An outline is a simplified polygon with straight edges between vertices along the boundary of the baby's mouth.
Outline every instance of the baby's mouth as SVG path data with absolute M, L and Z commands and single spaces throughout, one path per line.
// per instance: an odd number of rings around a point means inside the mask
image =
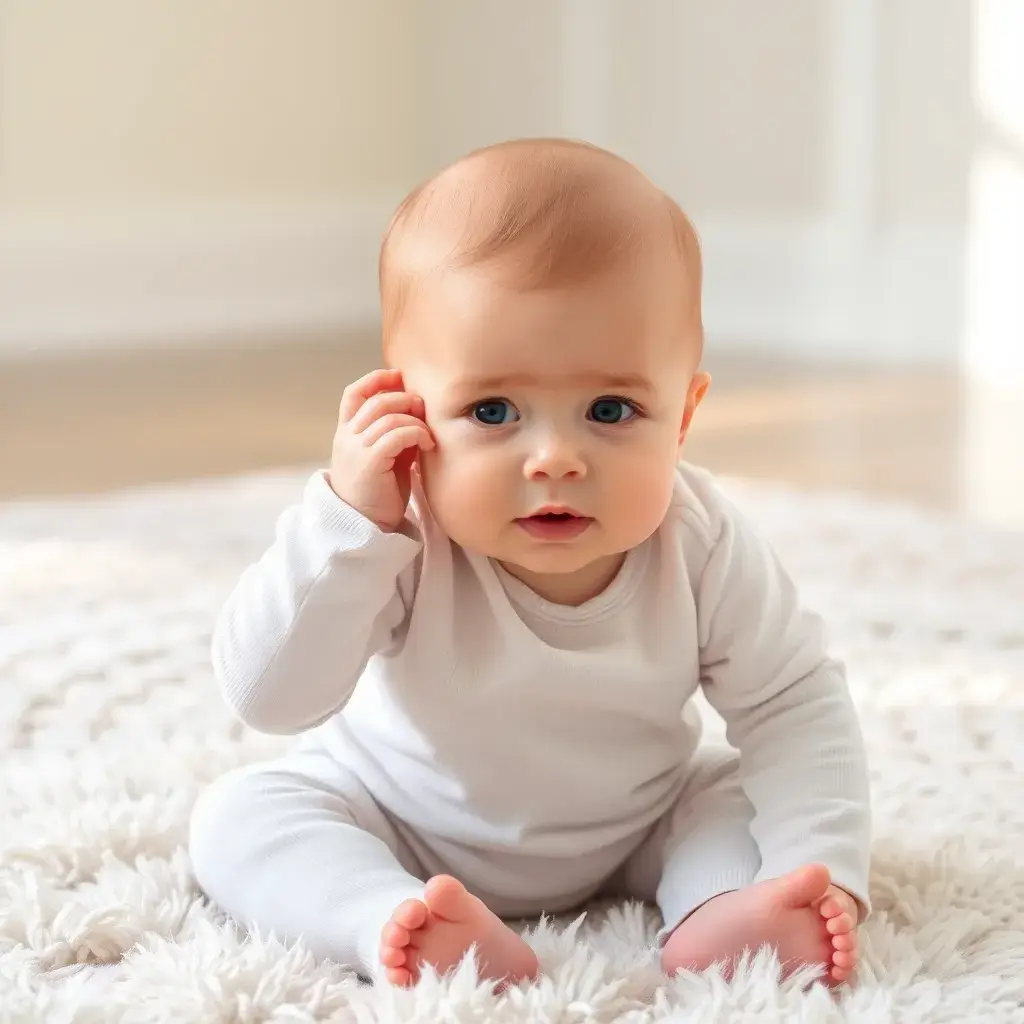
M 543 540 L 560 541 L 570 540 L 584 533 L 593 522 L 591 517 L 583 516 L 571 511 L 548 511 L 515 520 L 517 524 L 534 538 Z

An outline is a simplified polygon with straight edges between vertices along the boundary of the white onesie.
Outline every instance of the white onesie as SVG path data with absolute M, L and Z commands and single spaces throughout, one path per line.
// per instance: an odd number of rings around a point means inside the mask
M 256 766 L 220 782 L 197 809 L 191 846 L 197 874 L 208 894 L 248 923 L 306 936 L 330 956 L 367 961 L 380 917 L 404 888 L 368 882 L 355 887 L 371 903 L 357 913 L 344 880 L 309 881 L 317 865 L 345 859 L 346 835 L 371 832 L 392 873 L 399 870 L 414 893 L 422 876 L 442 870 L 456 875 L 504 916 L 565 909 L 604 887 L 667 819 L 677 837 L 690 804 L 700 729 L 691 699 L 700 688 L 726 722 L 728 742 L 740 752 L 730 795 L 707 801 L 700 822 L 688 821 L 684 874 L 671 897 L 649 882 L 652 895 L 678 915 L 717 891 L 821 861 L 866 910 L 870 831 L 867 771 L 860 730 L 841 667 L 829 658 L 820 619 L 800 607 L 795 589 L 770 548 L 700 469 L 681 466 L 665 521 L 648 541 L 629 552 L 618 576 L 604 592 L 577 608 L 550 604 L 489 559 L 460 549 L 442 534 L 416 492 L 406 531 L 389 535 L 339 500 L 320 471 L 310 478 L 301 502 L 281 515 L 274 544 L 241 577 L 215 627 L 213 663 L 226 700 L 243 721 L 265 733 L 304 734 L 290 763 Z M 312 935 L 314 916 L 332 894 L 354 906 L 351 936 Z M 274 883 L 271 871 L 305 875 L 310 891 L 272 902 L 246 894 Z M 734 868 L 715 840 L 741 828 Z M 670 847 L 656 857 L 661 872 L 673 857 Z M 363 862 L 353 850 L 346 877 Z M 309 815 L 323 819 L 315 839 Z

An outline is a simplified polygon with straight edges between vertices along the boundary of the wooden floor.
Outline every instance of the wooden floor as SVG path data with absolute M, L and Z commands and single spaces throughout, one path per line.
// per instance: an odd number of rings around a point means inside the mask
M 312 462 L 328 457 L 340 391 L 350 380 L 376 365 L 378 355 L 370 338 L 330 338 L 273 344 L 33 360 L 0 364 L 0 498 L 94 492 L 130 485 Z M 867 371 L 711 357 L 714 385 L 695 422 L 686 457 L 722 472 L 778 481 L 800 488 L 855 491 L 968 515 L 994 523 L 1024 526 L 1024 446 L 1019 440 L 1024 414 L 1009 388 L 969 386 L 952 375 L 915 371 Z

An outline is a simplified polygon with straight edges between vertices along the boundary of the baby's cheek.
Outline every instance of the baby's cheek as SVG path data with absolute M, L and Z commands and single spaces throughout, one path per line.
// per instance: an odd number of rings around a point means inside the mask
M 621 464 L 615 486 L 615 493 L 629 496 L 629 500 L 621 503 L 620 507 L 623 517 L 642 534 L 652 531 L 664 516 L 671 500 L 675 476 L 675 462 L 656 455 L 652 457 L 635 456 Z
M 502 489 L 494 478 L 493 463 L 470 452 L 452 450 L 440 442 L 437 449 L 424 455 L 421 468 L 425 491 L 432 513 L 445 531 L 455 540 L 475 535 L 485 528 L 487 518 L 493 518 L 495 511 L 502 503 Z

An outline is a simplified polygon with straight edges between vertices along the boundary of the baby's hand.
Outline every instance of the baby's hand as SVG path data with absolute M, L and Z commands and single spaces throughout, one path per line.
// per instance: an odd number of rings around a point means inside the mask
M 342 500 L 388 532 L 395 530 L 404 519 L 410 494 L 410 471 L 419 451 L 434 448 L 434 441 L 423 419 L 425 412 L 422 399 L 404 391 L 401 374 L 394 370 L 376 370 L 345 388 L 340 405 L 338 426 L 335 434 L 329 479 L 331 487 Z

